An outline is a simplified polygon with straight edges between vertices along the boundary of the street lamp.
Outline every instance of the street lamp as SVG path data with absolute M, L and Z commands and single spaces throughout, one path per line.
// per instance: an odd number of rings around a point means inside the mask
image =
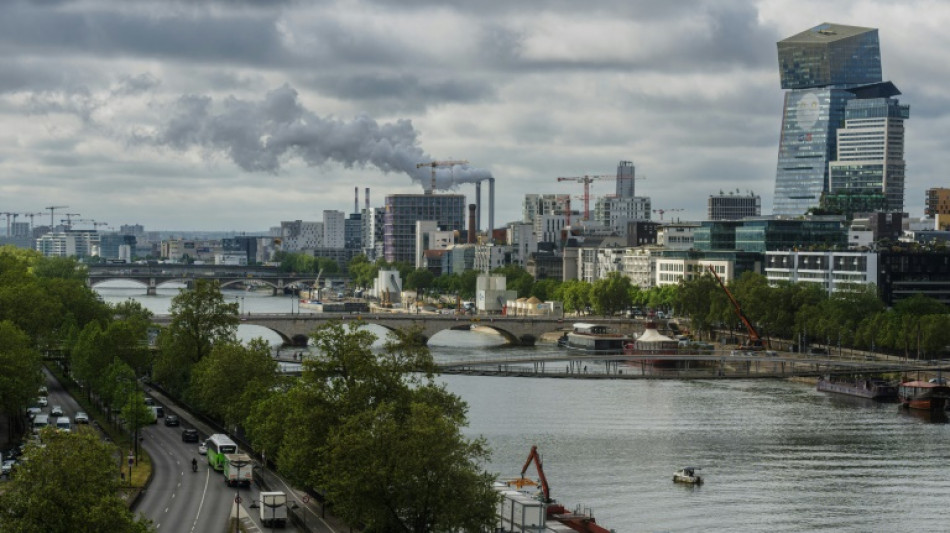
M 241 501 L 240 494 L 240 481 L 241 479 L 240 474 L 241 468 L 247 466 L 249 462 L 244 460 L 236 460 L 230 461 L 230 465 L 236 467 L 238 483 L 236 485 L 236 493 L 234 498 L 236 510 L 236 520 L 235 531 L 240 532 L 240 505 Z
M 239 303 L 239 314 L 243 316 L 244 310 L 243 312 L 244 306 L 244 296 L 234 296 L 235 300 Z

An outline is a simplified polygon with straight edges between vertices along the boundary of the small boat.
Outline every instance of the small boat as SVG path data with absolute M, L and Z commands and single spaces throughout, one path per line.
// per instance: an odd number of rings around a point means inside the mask
M 950 397 L 950 386 L 939 383 L 934 383 L 926 381 L 910 381 L 901 383 L 898 388 L 898 396 L 902 406 L 913 409 L 934 410 L 941 410 L 945 408 Z
M 702 484 L 702 477 L 694 472 L 700 468 L 692 467 L 684 467 L 673 474 L 673 481 L 678 483 L 693 484 L 697 485 Z
M 898 389 L 896 385 L 890 382 L 878 378 L 858 379 L 833 379 L 830 377 L 820 378 L 817 384 L 817 391 L 835 393 L 881 401 L 893 400 L 897 398 L 898 394 Z

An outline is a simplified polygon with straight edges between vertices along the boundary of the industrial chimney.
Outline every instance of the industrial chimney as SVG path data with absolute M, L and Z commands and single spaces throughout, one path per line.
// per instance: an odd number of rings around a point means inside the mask
M 489 201 L 488 226 L 488 239 L 490 243 L 492 241 L 494 226 L 495 193 L 495 178 L 491 177 L 489 180 L 489 196 L 488 203 Z
M 476 211 L 477 207 L 476 204 L 469 204 L 468 208 L 469 212 L 467 243 L 472 244 L 476 243 Z
M 359 213 L 358 202 L 358 187 L 354 187 L 354 209 L 353 213 Z
M 365 205 L 368 212 L 370 208 L 370 188 L 366 186 L 365 191 Z
M 481 181 L 475 181 L 475 193 L 476 215 L 476 227 L 479 231 L 482 227 L 481 222 L 481 216 L 482 210 L 481 203 L 482 199 L 481 188 Z

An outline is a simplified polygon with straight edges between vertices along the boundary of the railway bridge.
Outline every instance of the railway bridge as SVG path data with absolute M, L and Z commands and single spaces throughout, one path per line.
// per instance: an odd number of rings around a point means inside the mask
M 302 274 L 281 271 L 273 267 L 257 267 L 222 265 L 150 264 L 117 264 L 89 265 L 88 270 L 87 285 L 91 288 L 101 283 L 116 280 L 129 280 L 137 282 L 145 286 L 147 295 L 155 295 L 158 287 L 168 283 L 184 283 L 191 288 L 197 279 L 217 280 L 222 288 L 232 285 L 258 285 L 271 287 L 275 295 L 283 292 L 285 288 L 296 288 L 313 285 L 316 281 L 314 274 Z M 333 283 L 333 281 L 324 276 L 325 282 Z

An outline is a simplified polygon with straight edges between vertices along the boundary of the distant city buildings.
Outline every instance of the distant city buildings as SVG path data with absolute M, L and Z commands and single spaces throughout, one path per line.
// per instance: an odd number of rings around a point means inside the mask
M 730 220 L 740 220 L 746 217 L 756 217 L 761 216 L 761 197 L 751 192 L 747 194 L 735 193 L 721 193 L 717 195 L 710 195 L 707 201 L 707 219 L 711 221 Z
M 434 221 L 440 229 L 448 231 L 465 231 L 465 196 L 455 194 L 398 194 L 386 196 L 383 232 L 383 250 L 385 260 L 389 262 L 404 261 L 415 265 L 416 253 L 416 243 L 415 236 L 416 222 L 420 220 Z

